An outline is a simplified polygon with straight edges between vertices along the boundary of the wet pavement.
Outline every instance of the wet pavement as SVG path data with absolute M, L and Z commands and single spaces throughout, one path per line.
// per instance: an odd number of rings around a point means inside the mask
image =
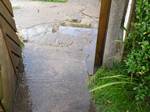
M 29 92 L 31 108 L 32 112 L 88 112 L 90 108 L 90 98 L 87 86 L 88 76 L 93 68 L 92 64 L 94 61 L 95 42 L 96 38 L 95 38 L 97 33 L 96 29 L 75 28 L 73 27 L 60 27 L 59 31 L 53 34 L 52 31 L 47 29 L 47 25 L 43 26 L 36 26 L 32 28 L 27 29 L 23 29 L 22 32 L 25 37 L 24 39 L 27 41 L 23 50 L 24 63 L 25 67 L 25 78 L 27 82 L 27 87 L 29 88 Z
M 25 29 L 22 29 L 23 40 L 28 43 L 36 44 L 40 46 L 46 46 L 53 49 L 59 49 L 64 51 L 65 52 L 66 52 L 76 59 L 78 59 L 78 58 L 83 62 L 84 62 L 87 69 L 86 70 L 86 71 L 89 75 L 93 73 L 94 57 L 95 52 L 95 48 L 97 33 L 97 29 L 95 28 L 87 28 L 69 27 L 59 26 L 59 28 L 57 32 L 55 33 L 52 32 L 53 27 L 49 24 L 40 24 L 42 25 L 37 25 L 33 27 Z M 81 57 L 79 58 L 74 56 L 78 56 L 77 55 Z
M 95 46 L 97 34 L 97 28 L 81 28 L 65 26 L 61 26 L 59 25 L 55 32 L 53 32 L 54 26 L 50 23 L 43 23 L 31 25 L 28 25 L 28 27 L 24 27 L 24 25 L 16 21 L 19 30 L 25 43 L 24 42 L 23 54 L 23 58 L 25 69 L 25 73 L 21 79 L 20 84 L 18 91 L 15 108 L 14 112 L 89 112 L 90 108 L 90 96 L 88 90 L 88 75 L 92 74 L 94 63 Z M 16 19 L 18 17 L 16 13 Z

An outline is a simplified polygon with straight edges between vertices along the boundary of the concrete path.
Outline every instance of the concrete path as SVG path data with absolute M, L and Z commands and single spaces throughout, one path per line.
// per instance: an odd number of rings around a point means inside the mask
M 29 1 L 13 1 L 13 4 L 16 8 L 16 3 L 18 8 L 14 9 L 15 13 L 15 17 L 18 28 L 22 34 L 23 38 L 26 42 L 23 51 L 23 56 L 25 68 L 25 73 L 21 80 L 17 95 L 15 108 L 14 112 L 89 112 L 90 106 L 90 98 L 87 86 L 88 79 L 88 75 L 92 71 L 94 59 L 95 47 L 97 32 L 96 26 L 93 28 L 83 28 L 69 27 L 59 26 L 55 33 L 53 32 L 54 26 L 52 25 L 56 24 L 65 19 L 66 15 L 72 16 L 72 14 L 78 14 L 82 7 L 77 6 L 75 2 L 68 2 L 65 7 L 64 4 L 48 3 Z M 55 8 L 60 11 L 64 8 L 64 12 L 65 13 L 60 12 L 58 15 L 54 10 Z M 93 27 L 97 22 L 95 17 L 91 18 L 94 22 L 92 22 Z M 70 4 L 73 10 L 71 11 L 65 9 Z M 48 11 L 49 6 L 52 10 Z M 94 5 L 90 7 L 94 9 Z
M 49 23 L 51 24 L 60 23 L 65 20 L 72 17 L 76 17 L 78 18 L 85 19 L 91 22 L 93 27 L 96 28 L 97 28 L 98 23 L 99 11 L 99 0 L 68 0 L 68 2 L 66 3 L 58 3 L 42 2 L 38 1 L 22 0 L 12 0 L 13 5 L 15 13 L 15 19 L 19 28 L 24 28 L 31 27 L 38 24 Z

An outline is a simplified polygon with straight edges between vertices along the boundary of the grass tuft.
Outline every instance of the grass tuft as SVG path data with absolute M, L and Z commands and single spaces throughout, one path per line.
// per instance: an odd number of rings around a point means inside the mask
M 92 99 L 96 105 L 96 108 L 97 112 L 147 112 L 149 111 L 149 107 L 146 105 L 140 106 L 142 105 L 137 105 L 136 101 L 134 99 L 134 95 L 132 91 L 132 90 L 128 89 L 133 85 L 130 78 L 126 76 L 120 68 L 106 69 L 108 68 L 100 68 L 94 76 L 90 78 L 89 85 L 90 90 L 92 97 Z

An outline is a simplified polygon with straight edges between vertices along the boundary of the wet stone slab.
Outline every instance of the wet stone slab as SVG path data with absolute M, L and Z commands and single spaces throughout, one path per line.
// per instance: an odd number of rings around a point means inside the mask
M 14 11 L 14 17 L 16 21 L 17 27 L 21 33 L 20 34 L 25 43 L 23 50 L 23 56 L 25 68 L 25 74 L 23 78 L 24 81 L 20 83 L 20 88 L 17 95 L 15 112 L 88 112 L 93 112 L 93 107 L 90 102 L 90 98 L 87 86 L 88 74 L 91 74 L 93 70 L 96 38 L 97 36 L 97 30 L 96 30 L 98 23 L 99 8 L 98 4 L 99 0 L 94 1 L 90 0 L 70 0 L 64 4 L 60 3 L 53 3 L 37 1 L 29 0 L 12 0 L 12 5 L 17 8 Z M 73 28 L 70 23 L 66 26 L 59 26 L 69 17 L 75 23 Z M 80 28 L 74 27 L 77 26 L 83 27 L 87 26 L 91 28 Z M 92 106 L 92 111 L 90 109 Z
M 69 27 L 59 26 L 57 32 L 54 33 L 52 32 L 53 26 L 49 24 L 40 24 L 42 25 L 37 25 L 26 29 L 22 29 L 22 31 L 21 32 L 25 41 L 25 42 L 37 44 L 51 47 L 55 47 L 59 48 L 60 47 L 64 49 L 69 49 L 69 51 L 76 50 L 75 52 L 82 51 L 84 56 L 83 57 L 87 66 L 86 69 L 87 67 L 88 74 L 92 74 L 93 72 L 94 59 L 95 55 L 95 50 L 97 33 L 97 29 L 93 28 L 87 28 Z
M 24 40 L 27 40 L 24 47 L 23 52 L 24 61 L 25 69 L 25 79 L 27 80 L 27 84 L 29 91 L 30 100 L 32 112 L 89 112 L 90 106 L 90 98 L 87 86 L 88 75 L 92 73 L 94 58 L 95 46 L 97 31 L 96 29 L 81 28 L 71 27 L 67 27 L 59 26 L 58 32 L 52 33 L 52 26 L 48 24 L 41 24 L 43 25 L 38 25 L 22 30 L 22 35 Z
M 84 70 L 84 64 L 77 59 L 73 59 L 75 58 L 69 56 L 61 51 L 39 46 L 33 44 L 27 43 L 25 48 L 24 50 L 24 54 L 25 56 L 24 61 L 26 68 L 26 76 L 28 81 L 27 83 L 29 87 L 31 99 L 32 101 L 32 108 L 33 112 L 87 112 L 89 107 L 89 97 L 88 90 L 86 86 L 86 82 L 87 76 L 85 71 Z M 30 49 L 33 48 L 32 50 Z

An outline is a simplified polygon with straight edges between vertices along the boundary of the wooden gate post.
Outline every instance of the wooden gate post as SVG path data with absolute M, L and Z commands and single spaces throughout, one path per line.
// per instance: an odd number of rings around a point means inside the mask
M 110 13 L 111 3 L 112 0 L 101 0 L 101 7 L 100 11 L 99 24 L 98 34 L 96 48 L 95 64 L 95 67 L 101 66 L 102 65 L 104 50 L 106 37 L 108 24 L 109 18 Z

